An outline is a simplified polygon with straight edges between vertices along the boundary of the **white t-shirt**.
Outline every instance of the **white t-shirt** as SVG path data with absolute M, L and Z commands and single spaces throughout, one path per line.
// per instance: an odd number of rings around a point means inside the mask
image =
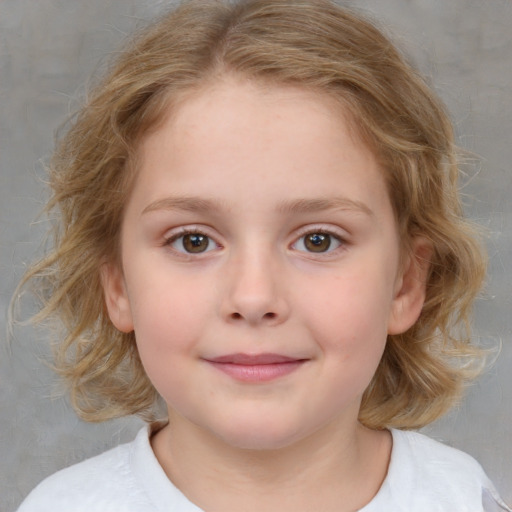
M 133 442 L 119 446 L 100 455 L 65 469 L 49 477 L 33 490 L 19 508 L 17 512 L 203 512 L 200 508 L 189 501 L 168 479 L 153 453 L 149 440 L 148 429 L 143 428 Z M 512 512 L 502 501 L 481 467 L 472 457 L 460 451 L 437 442 L 419 433 L 392 430 L 393 442 L 392 454 L 387 476 L 377 496 L 359 512 Z

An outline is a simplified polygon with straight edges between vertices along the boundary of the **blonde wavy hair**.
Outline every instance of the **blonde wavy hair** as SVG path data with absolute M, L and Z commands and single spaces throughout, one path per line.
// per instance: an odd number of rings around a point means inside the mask
M 380 366 L 364 395 L 360 411 L 360 422 L 372 428 L 417 428 L 437 419 L 454 403 L 472 373 L 470 364 L 480 352 L 470 343 L 469 320 L 472 303 L 481 286 L 485 270 L 484 257 L 472 226 L 463 217 L 457 189 L 458 165 L 452 126 L 443 106 L 386 36 L 364 17 L 326 0 L 255 0 L 237 1 L 194 0 L 185 2 L 144 29 L 129 44 L 94 90 L 57 145 L 48 174 L 53 194 L 46 211 L 57 218 L 53 223 L 53 248 L 27 272 L 20 286 L 31 284 L 42 302 L 37 322 L 56 318 L 64 330 L 55 346 L 55 368 L 69 381 L 73 406 L 81 417 L 94 422 L 134 413 L 148 420 L 154 418 L 157 393 L 143 370 L 133 334 L 116 331 L 106 311 L 100 274 L 101 264 L 118 259 L 120 228 L 125 204 L 137 171 L 137 149 L 142 137 L 157 126 L 165 112 L 189 91 L 203 87 L 226 72 L 268 84 L 301 86 L 338 99 L 351 114 L 360 135 L 376 155 L 384 171 L 404 246 L 420 235 L 430 241 L 433 248 L 424 307 L 417 323 L 404 334 L 390 336 Z

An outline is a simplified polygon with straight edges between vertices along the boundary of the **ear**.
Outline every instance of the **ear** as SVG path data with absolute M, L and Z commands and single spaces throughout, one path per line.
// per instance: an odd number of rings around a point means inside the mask
M 115 327 L 121 332 L 128 333 L 134 330 L 132 315 L 129 298 L 127 292 L 123 274 L 118 264 L 104 263 L 101 267 L 101 280 L 104 292 L 105 301 L 108 313 L 111 320 Z
M 388 334 L 401 334 L 414 325 L 420 315 L 426 296 L 426 288 L 430 265 L 430 261 L 432 254 L 432 246 L 430 242 L 424 238 L 418 237 L 413 242 L 412 247 L 403 264 L 402 272 L 397 279 L 390 317 L 388 324 Z

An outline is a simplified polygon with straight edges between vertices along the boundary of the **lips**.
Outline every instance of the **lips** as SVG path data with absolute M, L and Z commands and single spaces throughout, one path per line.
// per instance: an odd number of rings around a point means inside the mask
M 212 362 L 233 364 L 242 365 L 262 365 L 286 363 L 293 361 L 297 361 L 298 359 L 277 354 L 267 353 L 254 355 L 244 354 L 234 354 L 226 355 L 214 358 L 211 360 Z
M 266 382 L 283 377 L 292 373 L 301 367 L 307 360 L 277 354 L 267 353 L 253 355 L 247 354 L 233 354 L 225 355 L 206 360 L 210 365 L 237 380 L 245 382 Z

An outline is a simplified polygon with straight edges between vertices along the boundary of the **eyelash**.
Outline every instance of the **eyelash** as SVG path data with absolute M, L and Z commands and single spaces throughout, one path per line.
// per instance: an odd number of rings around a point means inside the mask
M 304 253 L 314 255 L 318 257 L 328 257 L 331 253 L 336 252 L 340 249 L 344 249 L 347 244 L 346 239 L 338 233 L 333 230 L 327 229 L 324 227 L 313 228 L 309 227 L 297 235 L 294 241 L 289 247 Z M 203 230 L 198 228 L 181 228 L 178 233 L 174 233 L 164 239 L 163 246 L 170 246 L 177 253 L 188 256 L 192 255 L 199 256 L 212 250 L 216 247 L 222 247 L 214 239 Z M 183 251 L 171 246 L 180 239 L 184 239 L 187 235 L 194 235 L 208 239 L 208 246 L 204 250 L 195 252 L 186 250 L 183 246 Z M 326 250 L 321 250 L 317 251 L 311 250 L 307 250 L 306 243 L 306 238 L 309 234 L 311 236 L 316 235 L 329 237 L 329 241 Z M 301 241 L 305 249 L 297 249 L 297 245 Z M 336 246 L 332 249 L 332 240 L 335 241 Z M 215 247 L 209 248 L 213 243 Z M 322 243 L 323 239 L 318 241 Z M 182 240 L 182 247 L 184 242 Z
M 210 245 L 213 244 L 217 247 L 221 247 L 211 236 L 204 232 L 204 230 L 193 228 L 181 228 L 179 232 L 171 234 L 170 236 L 166 237 L 164 241 L 163 246 L 167 246 L 171 247 L 176 252 L 183 255 L 200 255 L 211 251 Z M 181 250 L 171 246 L 180 239 L 184 239 L 188 235 L 195 235 L 201 237 L 205 237 L 209 242 L 207 247 L 205 250 L 195 253 L 191 251 Z M 182 243 L 183 246 L 183 240 Z
M 325 251 L 308 251 L 306 247 L 304 250 L 298 249 L 301 252 L 318 257 L 328 257 L 333 253 L 337 252 L 346 248 L 347 242 L 346 238 L 336 231 L 322 227 L 314 228 L 309 227 L 299 234 L 299 235 L 291 245 L 292 248 L 302 241 L 302 244 L 305 248 L 306 238 L 308 236 L 317 235 L 330 237 L 328 246 Z M 332 240 L 334 240 L 337 245 L 332 249 Z

